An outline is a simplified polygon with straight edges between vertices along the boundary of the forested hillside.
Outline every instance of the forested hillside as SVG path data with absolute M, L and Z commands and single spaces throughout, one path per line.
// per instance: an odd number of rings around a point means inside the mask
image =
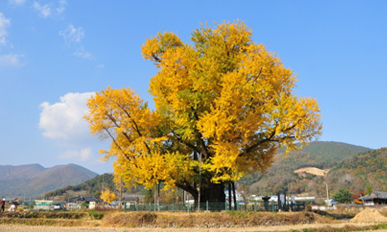
M 340 188 L 346 188 L 352 193 L 356 193 L 365 190 L 369 186 L 376 190 L 387 190 L 387 148 L 382 148 L 377 150 L 373 150 L 363 153 L 357 155 L 353 157 L 349 158 L 342 162 L 338 164 L 329 172 L 327 176 L 327 180 L 331 189 L 336 190 Z
M 368 148 L 337 142 L 315 142 L 299 150 L 291 152 L 285 155 L 281 152 L 275 156 L 273 165 L 263 173 L 256 173 L 242 178 L 237 184 L 248 186 L 252 194 L 265 195 L 273 195 L 280 191 L 284 191 L 290 193 L 298 194 L 307 192 L 316 195 L 323 195 L 325 192 L 325 177 L 310 175 L 310 174 L 305 177 L 301 177 L 293 172 L 299 168 L 308 167 L 316 167 L 322 169 L 328 169 L 333 168 L 342 161 L 359 153 L 371 150 Z
M 102 191 L 108 189 L 113 192 L 118 192 L 115 182 L 112 180 L 114 179 L 113 174 L 106 173 L 102 175 L 99 175 L 80 184 L 72 186 L 71 185 L 46 193 L 45 196 L 47 198 L 52 198 L 58 196 L 62 196 L 63 198 L 72 197 L 78 196 L 81 191 L 84 195 L 99 197 Z M 132 190 L 131 192 L 138 192 L 144 189 L 141 185 L 140 187 Z M 125 188 L 121 188 L 122 193 L 129 191 Z
M 87 195 L 95 196 L 99 196 L 101 193 L 105 188 L 113 190 L 116 187 L 113 180 L 113 174 L 109 174 L 105 173 L 107 174 L 99 175 L 80 184 L 76 185 L 73 186 L 69 185 L 65 187 L 51 191 L 45 194 L 45 197 L 48 198 L 58 196 L 66 195 L 66 197 L 75 197 L 69 193 L 74 192 L 85 191 Z

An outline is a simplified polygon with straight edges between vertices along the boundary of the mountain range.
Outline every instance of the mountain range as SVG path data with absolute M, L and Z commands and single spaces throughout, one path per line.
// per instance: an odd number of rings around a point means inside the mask
M 387 165 L 387 149 L 372 150 L 369 148 L 338 142 L 314 142 L 309 145 L 285 155 L 282 149 L 274 158 L 272 166 L 263 173 L 254 173 L 244 177 L 237 182 L 238 189 L 243 191 L 247 190 L 249 194 L 264 195 L 274 195 L 280 192 L 285 192 L 288 194 L 292 194 L 314 196 L 318 198 L 326 198 L 326 187 L 328 184 L 331 195 L 335 193 L 341 188 L 346 188 L 352 193 L 363 192 L 369 185 L 375 189 L 380 190 L 387 190 L 387 185 L 386 172 L 385 168 Z M 103 188 L 109 188 L 114 192 L 115 188 L 112 174 L 104 174 L 74 186 L 69 186 L 47 193 L 45 197 L 50 197 L 72 195 L 83 191 L 88 194 L 98 196 Z
M 6 197 L 17 198 L 15 197 L 35 198 L 47 192 L 69 185 L 76 185 L 81 183 L 98 175 L 98 174 L 91 171 L 81 166 L 75 164 L 59 165 L 49 168 L 45 168 L 39 164 L 28 164 L 26 165 L 20 165 L 16 166 L 8 165 L 0 165 L 0 196 Z
M 333 194 L 343 187 L 354 193 L 362 192 L 369 186 L 377 190 L 387 190 L 387 148 L 373 150 L 369 148 L 338 142 L 314 142 L 307 146 L 285 155 L 282 150 L 274 157 L 273 164 L 263 173 L 254 173 L 244 177 L 236 183 L 239 188 L 249 190 L 250 194 L 263 195 L 274 195 L 281 191 L 290 194 L 312 195 L 321 198 L 326 198 L 326 186 L 329 186 L 329 193 Z M 0 196 L 19 197 L 37 197 L 45 193 L 47 197 L 61 196 L 68 195 L 73 192 L 83 191 L 90 195 L 99 195 L 103 188 L 115 189 L 111 174 L 98 175 L 80 166 L 73 164 L 55 166 L 51 168 L 45 168 L 38 164 L 16 166 L 0 165 Z

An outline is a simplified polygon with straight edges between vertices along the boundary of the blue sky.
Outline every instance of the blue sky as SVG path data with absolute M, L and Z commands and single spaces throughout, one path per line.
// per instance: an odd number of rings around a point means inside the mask
M 37 0 L 1 0 L 0 5 L 0 126 L 0 165 L 15 165 L 39 163 L 45 167 L 70 163 L 78 164 L 98 173 L 112 172 L 111 162 L 99 162 L 98 149 L 107 147 L 108 143 L 90 135 L 87 123 L 81 118 L 87 110 L 85 103 L 89 95 L 110 85 L 114 88 L 129 87 L 135 89 L 146 101 L 153 102 L 147 91 L 150 78 L 157 72 L 152 63 L 142 58 L 140 48 L 147 38 L 155 35 L 160 31 L 176 32 L 185 42 L 189 43 L 190 33 L 206 21 L 212 28 L 215 22 L 242 20 L 252 29 L 254 42 L 265 44 L 269 50 L 278 54 L 286 67 L 290 67 L 297 75 L 299 81 L 295 90 L 296 95 L 316 98 L 321 109 L 323 126 L 321 141 L 338 141 L 373 148 L 386 147 L 387 127 L 386 117 L 387 113 L 387 1 L 381 1 L 211 1 L 147 1 Z

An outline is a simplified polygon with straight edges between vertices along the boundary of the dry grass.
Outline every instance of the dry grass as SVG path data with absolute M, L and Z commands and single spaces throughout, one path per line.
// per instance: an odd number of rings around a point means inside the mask
M 337 227 L 327 226 L 316 228 L 304 228 L 300 230 L 289 230 L 292 232 L 340 232 L 359 231 L 368 231 L 381 230 L 385 231 L 386 228 L 387 230 L 387 224 L 379 224 L 375 225 L 345 225 L 341 227 Z
M 107 231 L 111 228 L 120 228 L 121 231 L 177 231 L 181 232 L 190 230 L 197 231 L 288 231 L 297 232 L 318 231 L 329 232 L 358 231 L 387 229 L 387 224 L 363 224 L 343 223 L 343 221 L 335 221 L 331 217 L 323 216 L 310 212 L 283 212 L 279 213 L 263 212 L 248 212 L 232 211 L 205 213 L 181 213 L 163 212 L 159 213 L 147 212 L 94 212 L 106 215 L 100 220 L 93 220 L 91 215 L 93 211 L 80 211 L 78 212 L 35 212 L 34 217 L 26 218 L 20 218 L 8 215 L 0 215 L 0 231 L 3 225 L 12 225 L 31 226 L 27 228 L 38 228 L 36 231 L 40 231 L 39 228 L 51 228 L 55 225 L 55 228 L 68 228 L 72 231 L 78 231 L 77 228 L 81 228 L 86 231 L 104 231 L 103 227 Z M 78 217 L 72 220 L 71 217 Z M 57 218 L 51 218 L 55 216 L 55 213 Z
M 76 211 L 34 211 L 32 212 L 28 211 L 24 212 L 6 213 L 0 213 L 0 224 L 16 224 L 21 225 L 44 226 L 65 226 L 69 227 L 80 226 L 94 226 L 99 225 L 99 221 L 104 217 L 104 213 L 100 212 L 81 210 Z
M 176 228 L 218 228 L 241 227 L 266 226 L 286 225 L 307 224 L 315 222 L 322 223 L 330 223 L 334 221 L 332 219 L 308 212 L 286 213 L 280 213 L 260 212 L 256 213 L 250 212 L 238 212 L 228 211 L 230 212 L 194 213 L 189 214 L 183 213 L 160 213 L 140 212 L 114 213 L 106 215 L 101 221 L 101 226 L 134 227 L 143 227 Z
M 99 222 L 97 221 L 72 220 L 68 219 L 58 219 L 36 218 L 28 219 L 22 218 L 0 218 L 0 224 L 4 224 L 9 225 L 9 224 L 16 225 L 40 226 L 53 226 L 74 227 L 78 227 L 82 226 L 91 227 L 99 226 Z

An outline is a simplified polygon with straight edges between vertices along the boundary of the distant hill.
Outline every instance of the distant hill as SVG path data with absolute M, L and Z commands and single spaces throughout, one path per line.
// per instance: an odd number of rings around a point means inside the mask
M 94 178 L 87 180 L 81 184 L 73 185 L 69 185 L 65 187 L 59 188 L 53 191 L 47 192 L 43 197 L 50 199 L 64 199 L 68 197 L 74 197 L 80 195 L 87 195 L 92 196 L 99 197 L 102 191 L 109 188 L 112 192 L 116 192 L 117 190 L 114 180 L 113 174 L 104 173 L 106 174 L 95 176 Z M 139 186 L 130 191 L 133 194 L 138 193 L 144 189 L 144 186 Z M 122 188 L 122 192 L 129 192 L 126 188 Z
M 380 190 L 387 191 L 387 148 L 382 148 L 380 149 L 368 151 L 349 158 L 339 163 L 331 170 L 329 172 L 326 178 L 330 189 L 334 192 L 341 188 L 346 188 L 352 193 L 357 193 L 365 190 L 369 186 L 376 190 Z
M 325 191 L 325 177 L 308 174 L 303 177 L 293 172 L 296 170 L 307 167 L 313 167 L 321 169 L 331 169 L 341 162 L 360 153 L 371 150 L 369 148 L 338 142 L 314 142 L 309 145 L 299 150 L 290 152 L 285 156 L 283 152 L 279 152 L 274 158 L 274 161 L 271 167 L 267 169 L 265 173 L 254 173 L 243 178 L 237 182 L 240 185 L 245 185 L 249 187 L 252 194 L 267 195 L 275 194 L 280 191 L 284 191 L 288 193 L 298 194 L 307 192 L 316 195 L 323 195 Z
M 77 195 L 87 195 L 92 196 L 99 197 L 100 193 L 107 188 L 113 191 L 116 187 L 114 182 L 113 179 L 113 174 L 104 173 L 106 174 L 96 176 L 93 178 L 85 181 L 85 182 L 75 185 L 68 185 L 64 187 L 48 192 L 44 195 L 45 198 L 64 197 L 74 197 Z
M 4 180 L 23 179 L 29 178 L 47 169 L 45 168 L 39 164 L 28 164 L 26 165 L 13 166 L 11 165 L 0 165 L 0 181 Z
M 75 185 L 81 183 L 98 175 L 98 174 L 91 171 L 81 166 L 75 164 L 59 165 L 49 168 L 45 168 L 38 164 L 30 164 L 28 165 L 13 166 L 11 165 L 0 165 L 0 196 L 13 197 L 30 197 L 34 198 L 49 191 L 69 185 Z

